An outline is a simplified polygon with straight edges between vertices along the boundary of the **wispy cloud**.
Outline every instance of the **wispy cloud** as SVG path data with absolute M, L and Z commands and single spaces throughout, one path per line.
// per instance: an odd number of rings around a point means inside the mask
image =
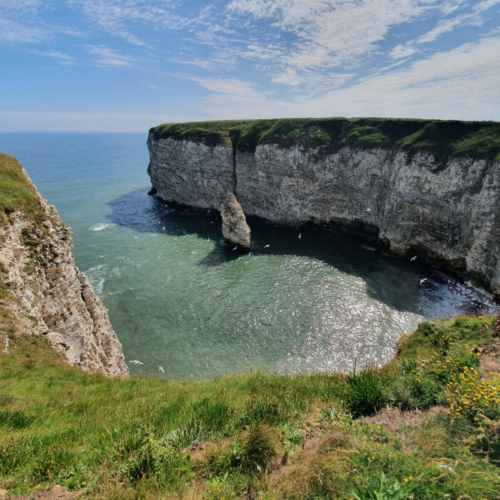
M 7 44 L 30 43 L 38 43 L 52 39 L 54 35 L 50 30 L 43 27 L 39 27 L 22 24 L 10 19 L 4 19 L 0 18 L 0 43 Z
M 500 4 L 500 0 L 484 0 L 473 6 L 474 10 L 479 13 L 484 12 L 490 8 L 496 5 Z
M 65 61 L 72 61 L 75 59 L 64 53 L 62 53 L 58 51 L 30 51 L 34 54 L 41 55 L 46 57 L 50 57 L 64 60 Z
M 291 68 L 297 71 L 316 69 L 333 68 L 344 64 L 353 65 L 377 50 L 377 43 L 383 40 L 391 27 L 420 18 L 437 1 L 433 0 L 361 0 L 357 2 L 310 0 L 306 2 L 299 0 L 233 0 L 227 7 L 228 12 L 239 15 L 250 15 L 259 20 L 268 19 L 272 22 L 272 26 L 283 32 L 294 35 L 297 39 L 286 53 L 276 51 L 275 58 L 282 60 L 285 74 Z M 269 52 L 261 44 L 260 52 L 254 48 L 245 55 L 249 57 L 269 56 Z
M 423 35 L 417 40 L 417 43 L 427 43 L 435 41 L 442 34 L 452 31 L 458 27 L 468 25 L 473 25 L 480 26 L 485 21 L 482 17 L 476 14 L 466 15 L 458 16 L 454 18 L 440 21 L 436 27 Z
M 492 119 L 500 113 L 500 88 L 496 83 L 500 77 L 500 68 L 497 55 L 500 51 L 500 36 L 463 45 L 451 51 L 437 53 L 427 59 L 414 62 L 407 68 L 374 77 L 368 77 L 351 86 L 329 92 L 319 97 L 309 99 L 283 100 L 272 94 L 258 92 L 254 87 L 243 81 L 220 82 L 197 80 L 201 84 L 215 93 L 206 101 L 204 111 L 218 118 L 250 118 L 280 116 L 412 116 L 426 118 L 439 117 L 480 119 L 486 117 Z
M 195 21 L 194 20 L 173 14 L 175 3 L 169 0 L 161 2 L 152 2 L 144 0 L 68 0 L 69 4 L 77 7 L 94 23 L 110 34 L 123 38 L 132 44 L 145 46 L 149 44 L 131 32 L 134 23 L 146 24 L 156 29 L 180 30 Z
M 419 51 L 411 44 L 400 44 L 393 48 L 389 55 L 391 59 L 396 60 L 408 57 Z
M 41 0 L 0 0 L 0 43 L 5 45 L 24 44 L 33 44 L 51 41 L 59 35 L 63 35 L 82 36 L 82 32 L 71 27 L 50 23 L 46 23 L 40 16 L 39 10 L 44 6 Z
M 35 10 L 41 4 L 41 0 L 0 0 L 0 9 L 20 11 Z
M 92 46 L 88 45 L 86 48 L 90 54 L 99 56 L 91 61 L 93 65 L 104 67 L 108 67 L 123 68 L 130 67 L 138 60 L 128 55 L 120 54 L 117 50 L 109 48 L 105 46 Z

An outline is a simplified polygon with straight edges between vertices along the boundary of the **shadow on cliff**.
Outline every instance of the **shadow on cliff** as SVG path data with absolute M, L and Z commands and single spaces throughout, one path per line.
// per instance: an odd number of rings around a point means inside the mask
M 241 258 L 253 258 L 263 255 L 290 255 L 319 260 L 343 273 L 358 277 L 365 282 L 367 295 L 397 310 L 421 314 L 420 300 L 424 291 L 428 298 L 435 293 L 437 299 L 442 293 L 442 287 L 455 279 L 450 274 L 440 271 L 418 260 L 413 262 L 383 256 L 379 250 L 359 237 L 342 233 L 316 226 L 306 226 L 296 229 L 270 224 L 249 216 L 248 221 L 252 231 L 252 253 L 250 257 L 246 254 L 234 251 L 225 244 L 222 236 L 220 215 L 182 212 L 171 209 L 155 198 L 147 195 L 148 189 L 140 189 L 126 194 L 110 202 L 112 212 L 108 217 L 112 222 L 129 228 L 140 233 L 151 233 L 178 236 L 195 234 L 200 238 L 216 241 L 216 245 L 212 252 L 199 262 L 199 266 L 214 267 Z M 424 277 L 430 278 L 421 286 L 420 280 Z M 409 294 L 412 300 L 408 300 Z

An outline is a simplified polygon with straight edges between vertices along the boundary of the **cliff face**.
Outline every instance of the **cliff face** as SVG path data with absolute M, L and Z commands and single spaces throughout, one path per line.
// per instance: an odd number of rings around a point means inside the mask
M 383 121 L 360 126 L 345 120 L 331 120 L 327 126 L 306 124 L 286 137 L 271 133 L 276 126 L 249 145 L 251 124 L 237 130 L 238 135 L 220 134 L 220 140 L 204 131 L 184 133 L 168 128 L 151 129 L 148 142 L 151 159 L 148 171 L 159 198 L 174 206 L 184 206 L 196 211 L 217 210 L 227 190 L 235 193 L 246 215 L 255 215 L 279 224 L 298 225 L 310 221 L 338 226 L 377 237 L 395 254 L 402 255 L 412 252 L 467 273 L 468 277 L 489 290 L 500 289 L 500 163 L 496 143 L 491 141 L 491 134 L 500 136 L 497 124 L 473 124 L 466 128 L 449 125 L 453 132 L 446 138 L 446 130 L 440 122 L 391 122 L 392 129 Z M 441 142 L 428 142 L 433 129 Z M 370 129 L 369 140 L 361 141 L 365 129 Z
M 2 264 L 2 281 L 6 293 L 0 303 L 15 320 L 18 331 L 30 334 L 43 335 L 55 349 L 63 353 L 70 364 L 78 364 L 84 371 L 102 373 L 108 376 L 127 376 L 128 372 L 119 342 L 109 320 L 107 310 L 95 293 L 87 277 L 76 267 L 72 253 L 73 244 L 70 229 L 62 223 L 55 208 L 47 203 L 31 184 L 26 172 L 22 169 L 26 182 L 39 198 L 39 216 L 45 220 L 34 221 L 21 211 L 13 211 L 8 217 L 8 222 L 0 228 L 0 260 Z M 16 160 L 3 154 L 3 159 Z

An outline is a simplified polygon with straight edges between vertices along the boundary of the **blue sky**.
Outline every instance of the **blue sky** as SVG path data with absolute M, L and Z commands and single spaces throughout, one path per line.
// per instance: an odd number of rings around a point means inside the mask
M 286 117 L 367 116 L 486 120 L 500 120 L 500 0 L 206 0 L 0 0 L 0 131 L 143 131 L 159 123 L 195 120 Z

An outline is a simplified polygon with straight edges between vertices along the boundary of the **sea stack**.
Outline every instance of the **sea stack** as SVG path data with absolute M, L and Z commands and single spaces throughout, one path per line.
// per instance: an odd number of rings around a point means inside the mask
M 222 225 L 222 233 L 228 245 L 235 246 L 240 250 L 246 251 L 250 251 L 251 247 L 250 229 L 246 221 L 245 215 L 240 204 L 232 193 L 228 192 L 226 195 L 225 200 L 221 207 Z

